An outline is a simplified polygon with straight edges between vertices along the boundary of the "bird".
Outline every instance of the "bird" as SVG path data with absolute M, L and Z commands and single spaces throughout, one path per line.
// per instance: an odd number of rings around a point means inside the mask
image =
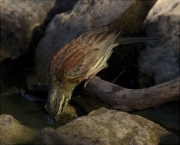
M 49 77 L 50 89 L 48 95 L 47 101 L 45 107 L 51 117 L 56 121 L 58 120 L 61 113 L 67 105 L 71 99 L 72 93 L 76 86 L 82 82 L 82 81 L 87 80 L 91 78 L 104 68 L 108 67 L 107 61 L 110 57 L 115 47 L 121 44 L 133 43 L 142 42 L 156 41 L 158 39 L 144 37 L 134 38 L 123 38 L 119 37 L 119 36 L 123 28 L 114 29 L 110 29 L 110 25 L 105 25 L 96 28 L 87 32 L 72 40 L 59 49 L 52 58 L 50 62 L 49 73 Z

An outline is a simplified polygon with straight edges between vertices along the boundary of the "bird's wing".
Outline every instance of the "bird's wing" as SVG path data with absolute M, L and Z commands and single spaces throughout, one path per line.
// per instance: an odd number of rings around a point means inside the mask
M 50 71 L 49 75 L 51 76 L 55 76 L 55 77 L 60 79 L 66 75 L 71 69 L 71 72 L 66 76 L 71 76 L 73 75 L 73 71 L 72 69 L 77 66 L 78 69 L 80 67 L 76 65 L 80 62 L 86 61 L 86 55 L 83 49 L 83 53 L 81 50 L 86 46 L 83 45 L 82 47 L 81 39 L 84 38 L 90 38 L 90 37 L 102 32 L 108 31 L 108 27 L 107 26 L 103 26 L 98 28 L 97 28 L 85 33 L 78 38 L 71 41 L 61 48 L 53 57 L 51 61 L 50 67 Z M 79 52 L 81 53 L 78 53 Z
M 68 60 L 63 67 L 67 78 L 72 78 L 79 77 L 86 74 L 91 68 L 94 64 L 95 65 L 98 60 L 102 57 L 109 51 L 110 51 L 112 45 L 117 36 L 119 35 L 120 31 L 118 30 L 108 30 L 103 28 L 103 30 L 101 29 L 94 30 L 81 36 L 79 39 L 78 43 L 76 45 L 76 50 L 68 59 Z

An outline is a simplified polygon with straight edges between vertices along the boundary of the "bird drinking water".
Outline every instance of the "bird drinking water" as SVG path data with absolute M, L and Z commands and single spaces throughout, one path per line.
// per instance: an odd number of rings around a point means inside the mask
M 111 55 L 115 47 L 121 44 L 133 43 L 142 42 L 147 42 L 157 40 L 152 38 L 122 38 L 118 36 L 123 29 L 119 29 L 113 30 L 109 29 L 109 26 L 103 26 L 98 28 L 97 28 L 79 36 L 79 37 L 72 40 L 61 48 L 53 57 L 50 63 L 50 70 L 49 74 L 50 78 L 50 90 L 48 94 L 48 99 L 46 103 L 46 108 L 51 117 L 55 120 L 57 120 L 60 114 L 67 105 L 71 98 L 72 93 L 76 86 L 81 82 L 89 78 L 108 66 L 107 61 Z

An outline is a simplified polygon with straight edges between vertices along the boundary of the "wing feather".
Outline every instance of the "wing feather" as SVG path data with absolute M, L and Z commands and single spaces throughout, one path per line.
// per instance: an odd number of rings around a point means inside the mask
M 54 56 L 51 62 L 50 71 L 50 76 L 55 76 L 55 80 L 64 81 L 61 79 L 68 78 L 74 78 L 82 76 L 87 74 L 100 58 L 105 56 L 108 51 L 111 51 L 113 42 L 116 39 L 120 32 L 119 30 L 108 30 L 108 26 L 105 26 L 98 28 L 88 32 L 75 39 L 71 41 L 59 50 Z
M 94 34 L 96 35 L 88 35 L 88 37 L 84 36 L 85 37 L 81 39 L 81 43 L 84 43 L 84 47 L 86 48 L 81 48 L 80 50 L 84 51 L 77 54 L 72 54 L 76 56 L 74 56 L 70 57 L 69 63 L 67 63 L 65 68 L 71 65 L 72 61 L 77 59 L 74 57 L 78 57 L 80 58 L 79 63 L 75 62 L 77 65 L 70 70 L 69 71 L 66 76 L 68 78 L 73 78 L 81 76 L 87 74 L 88 72 L 95 63 L 104 55 L 109 51 L 110 51 L 112 45 L 114 41 L 119 34 L 120 32 L 117 33 L 117 31 L 111 31 L 105 30 L 107 31 L 96 33 Z M 93 34 L 93 32 L 90 33 Z

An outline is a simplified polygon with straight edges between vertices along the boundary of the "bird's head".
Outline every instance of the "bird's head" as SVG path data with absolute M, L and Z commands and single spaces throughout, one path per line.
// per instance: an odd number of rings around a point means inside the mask
M 60 115 L 60 114 L 64 109 L 67 105 L 70 100 L 72 93 L 72 91 L 68 91 L 65 89 L 60 88 L 57 86 L 52 86 L 49 91 L 48 95 L 48 99 L 46 103 L 46 109 L 51 117 L 55 120 L 57 120 L 59 115 Z

